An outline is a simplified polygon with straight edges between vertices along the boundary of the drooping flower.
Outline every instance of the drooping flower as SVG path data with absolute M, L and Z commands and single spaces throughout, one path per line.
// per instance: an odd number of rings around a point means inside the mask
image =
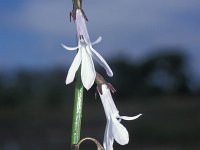
M 77 30 L 78 46 L 76 47 L 69 47 L 62 44 L 63 47 L 68 50 L 75 50 L 79 49 L 78 52 L 75 57 L 70 68 L 69 69 L 68 74 L 66 80 L 66 84 L 68 84 L 72 82 L 74 80 L 76 72 L 81 64 L 81 79 L 84 86 L 87 90 L 93 85 L 96 75 L 96 73 L 94 65 L 92 58 L 94 58 L 106 71 L 108 75 L 109 76 L 113 76 L 113 73 L 109 66 L 104 59 L 92 46 L 93 45 L 99 43 L 102 39 L 100 36 L 96 41 L 92 43 L 90 40 L 86 25 L 85 19 L 80 9 L 77 9 L 76 12 L 76 17 L 75 22 Z
M 113 146 L 114 140 L 121 145 L 123 145 L 128 144 L 129 140 L 129 134 L 126 128 L 120 123 L 121 119 L 124 120 L 134 120 L 141 116 L 142 114 L 137 115 L 132 117 L 124 116 L 120 116 L 119 113 L 118 109 L 116 107 L 111 94 L 109 87 L 105 84 L 101 85 L 101 92 L 99 92 L 99 93 L 104 109 L 107 121 L 106 127 L 104 135 L 104 140 L 103 145 L 105 150 L 113 150 Z

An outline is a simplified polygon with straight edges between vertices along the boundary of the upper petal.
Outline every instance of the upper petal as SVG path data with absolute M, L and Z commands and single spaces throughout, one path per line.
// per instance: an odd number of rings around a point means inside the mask
M 96 41 L 92 42 L 91 45 L 94 45 L 100 43 L 102 41 L 102 37 L 100 37 L 102 36 L 98 37 Z
M 112 120 L 111 124 L 112 122 L 112 133 L 115 140 L 115 141 L 121 145 L 123 145 L 128 144 L 129 140 L 129 135 L 127 130 L 116 118 L 112 116 L 111 118 Z
M 78 52 L 75 57 L 70 68 L 69 69 L 68 74 L 66 80 L 66 84 L 68 84 L 72 82 L 74 80 L 76 72 L 78 69 L 80 65 L 81 61 L 81 52 L 79 49 Z
M 140 117 L 142 114 L 137 115 L 132 117 L 126 116 L 121 116 L 118 118 L 125 120 L 134 120 Z
M 79 46 L 75 47 L 69 47 L 63 44 L 61 44 L 63 48 L 67 49 L 68 50 L 76 50 L 80 47 Z
M 94 82 L 96 75 L 95 69 L 94 66 L 93 61 L 90 54 L 86 51 L 86 47 L 82 47 L 81 50 L 82 48 L 82 57 L 81 72 L 81 76 L 82 82 L 84 86 L 87 90 L 90 89 Z
M 92 58 L 93 56 L 95 60 L 103 67 L 104 67 L 104 68 L 106 71 L 108 75 L 108 76 L 112 77 L 113 75 L 113 73 L 111 69 L 107 63 L 101 55 L 93 49 L 91 45 L 90 44 L 90 48 L 92 53 Z

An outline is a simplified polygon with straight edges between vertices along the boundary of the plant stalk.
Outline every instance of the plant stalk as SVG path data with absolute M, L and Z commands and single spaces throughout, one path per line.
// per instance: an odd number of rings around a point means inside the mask
M 75 88 L 74 103 L 73 117 L 72 128 L 71 145 L 72 147 L 75 143 L 76 145 L 80 140 L 81 124 L 82 115 L 83 99 L 83 94 L 84 88 L 81 80 L 80 69 L 79 67 L 79 70 L 77 72 L 75 84 Z
M 82 114 L 83 100 L 83 96 L 84 88 L 81 79 L 81 68 L 80 66 L 76 74 L 75 89 L 74 101 L 73 116 L 72 128 L 71 143 L 71 147 L 76 144 L 80 141 L 81 125 Z M 81 1 L 83 0 L 72 0 L 73 5 L 73 9 L 76 8 L 80 8 L 81 6 Z

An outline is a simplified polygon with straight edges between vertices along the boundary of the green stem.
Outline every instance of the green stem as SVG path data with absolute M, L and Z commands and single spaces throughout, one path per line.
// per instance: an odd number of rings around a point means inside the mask
M 81 79 L 81 73 L 80 68 L 79 68 L 76 75 L 75 87 L 74 104 L 73 117 L 72 128 L 71 145 L 72 147 L 75 143 L 76 145 L 80 140 L 81 124 L 82 115 L 83 99 L 83 93 L 84 89 Z M 76 8 L 80 8 L 81 6 L 81 0 L 72 0 L 73 6 L 76 6 Z
M 78 143 L 80 139 L 81 125 L 82 112 L 83 100 L 83 92 L 84 90 L 83 85 L 81 80 L 80 69 L 79 67 L 79 71 L 78 69 L 77 73 L 75 87 L 74 105 L 73 115 L 72 130 L 71 144 L 73 147 L 73 145 Z

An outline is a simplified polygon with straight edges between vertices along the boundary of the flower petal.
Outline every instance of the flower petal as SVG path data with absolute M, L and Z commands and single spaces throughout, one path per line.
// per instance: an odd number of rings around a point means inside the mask
M 68 84 L 72 82 L 74 80 L 76 72 L 78 69 L 80 65 L 81 61 L 81 52 L 79 49 L 78 52 L 75 57 L 70 68 L 69 69 L 68 74 L 66 80 L 66 84 Z
M 107 149 L 107 145 L 109 136 L 108 128 L 109 130 L 108 125 L 109 127 L 109 122 L 107 120 L 107 122 L 104 134 L 104 138 L 103 145 L 105 150 Z
M 125 120 L 134 120 L 140 117 L 142 114 L 139 114 L 139 115 L 131 117 L 125 116 L 121 116 L 118 118 Z
M 107 120 L 111 119 L 110 118 L 110 109 L 107 95 L 104 93 L 102 95 L 99 93 L 103 106 Z M 102 88 L 103 88 L 103 87 L 102 86 Z
M 114 115 L 116 117 L 120 117 L 119 114 L 119 113 L 118 109 L 117 109 L 112 97 L 110 90 L 105 83 L 104 85 L 103 83 L 102 88 L 102 93 L 104 94 L 101 94 L 105 97 L 103 98 L 106 99 L 107 106 L 109 110 L 110 114 Z
M 107 100 L 108 99 L 103 99 L 101 98 L 103 106 L 104 106 L 104 110 L 106 115 L 107 121 L 106 127 L 104 135 L 104 139 L 103 144 L 105 150 L 113 150 L 113 146 L 114 140 L 112 132 L 112 128 L 111 119 L 110 115 L 109 104 Z
M 128 144 L 129 140 L 129 135 L 127 130 L 115 117 L 111 116 L 112 122 L 111 120 L 112 128 L 112 133 L 115 140 L 115 141 L 121 145 L 123 145 Z
M 102 41 L 102 37 L 100 37 L 102 36 L 98 37 L 96 41 L 92 42 L 91 45 L 94 45 L 100 43 Z
M 82 50 L 82 59 L 81 72 L 81 76 L 82 82 L 84 86 L 87 90 L 90 89 L 94 82 L 96 75 L 96 74 L 92 58 L 91 57 L 91 56 L 86 50 L 87 47 L 83 47 L 81 48 Z
M 86 25 L 85 19 L 80 9 L 77 9 L 76 14 L 76 21 L 75 21 L 77 29 L 78 35 L 79 36 L 83 36 L 86 43 L 89 44 L 91 43 L 90 40 Z
M 72 50 L 76 50 L 80 47 L 79 46 L 75 47 L 69 47 L 63 44 L 61 44 L 63 48 L 64 48 L 71 51 Z
M 108 75 L 108 76 L 112 77 L 113 75 L 113 73 L 111 69 L 107 63 L 104 59 L 97 51 L 93 49 L 91 45 L 90 44 L 90 48 L 92 53 L 92 58 L 93 56 L 95 60 L 103 67 L 104 67 L 104 68 L 106 71 Z
M 111 122 L 109 118 L 107 121 L 104 137 L 104 140 L 103 145 L 105 150 L 113 150 L 113 147 L 114 139 L 112 135 L 112 127 L 110 122 Z

